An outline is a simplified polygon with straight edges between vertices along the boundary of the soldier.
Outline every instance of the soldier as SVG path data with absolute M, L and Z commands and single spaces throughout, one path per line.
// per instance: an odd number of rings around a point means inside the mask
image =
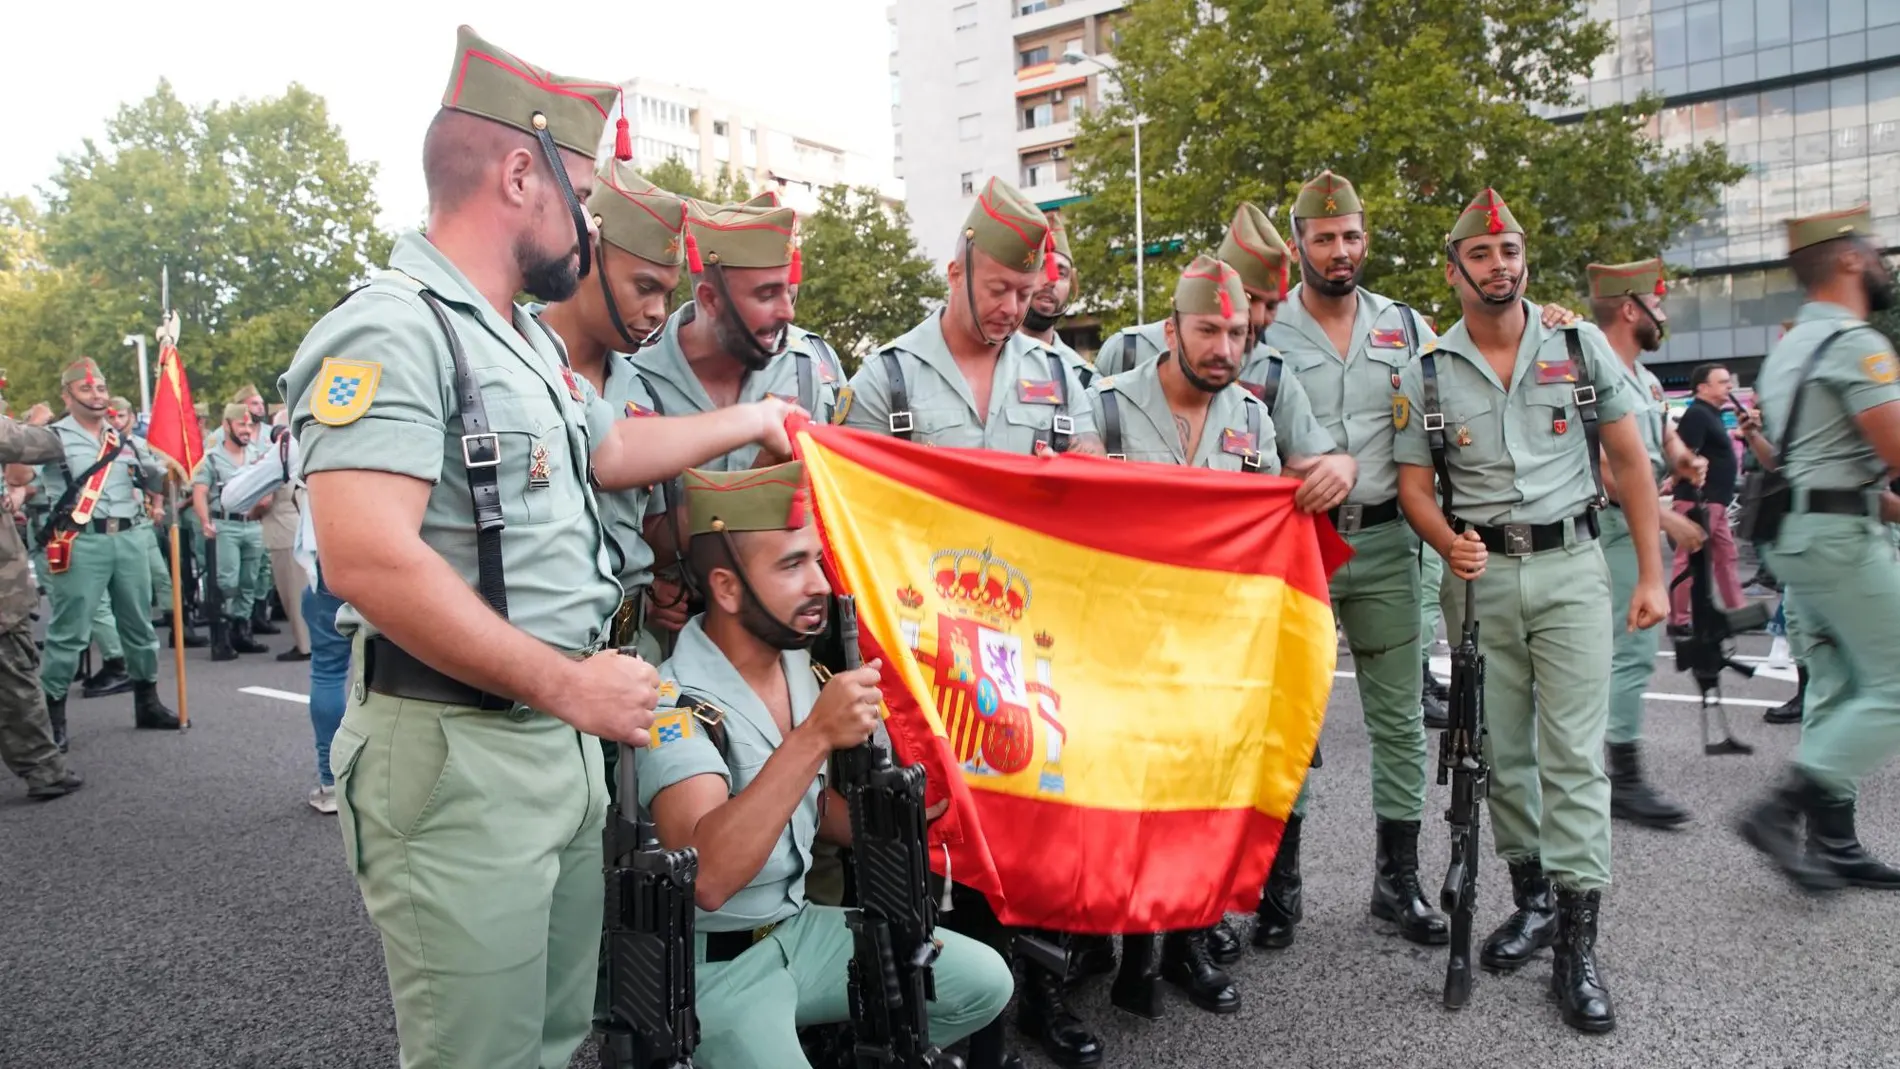
M 83 779 L 69 768 L 60 746 L 56 743 L 40 681 L 40 653 L 32 634 L 32 617 L 39 603 L 26 548 L 10 515 L 0 526 L 0 760 L 27 784 L 29 798 L 42 801 L 61 797 L 83 786 Z M 45 405 L 35 405 L 26 415 L 25 423 L 0 415 L 0 463 L 32 465 L 58 460 L 63 450 L 59 434 L 45 427 L 52 415 Z
M 103 662 L 98 671 L 83 681 L 82 696 L 88 699 L 122 693 L 132 689 L 133 683 L 125 670 L 124 647 L 109 596 L 102 590 L 94 620 L 92 633 Z M 151 455 L 143 438 L 136 434 L 134 412 L 128 399 L 114 395 L 108 401 L 107 420 L 127 443 L 128 450 L 137 456 L 142 466 L 162 468 L 162 463 Z M 171 594 L 169 567 L 159 550 L 157 533 L 149 540 L 148 565 L 151 571 L 155 603 L 169 605 Z M 163 516 L 161 497 L 150 489 L 145 489 L 142 504 L 154 522 L 150 530 L 157 532 Z
M 1639 361 L 1640 354 L 1660 349 L 1668 320 L 1663 305 L 1667 289 L 1664 263 L 1658 258 L 1629 264 L 1587 266 L 1593 319 L 1619 359 L 1616 368 L 1632 398 L 1637 425 L 1657 481 L 1671 474 L 1699 486 L 1707 467 L 1707 460 L 1688 450 L 1669 423 L 1662 383 Z M 1612 817 L 1651 827 L 1672 828 L 1689 820 L 1690 812 L 1651 787 L 1643 776 L 1640 757 L 1644 692 L 1655 669 L 1661 631 L 1655 629 L 1615 631 L 1607 738 Z M 1611 469 L 1604 471 L 1608 505 L 1601 513 L 1601 547 L 1611 575 L 1612 612 L 1629 601 L 1638 579 L 1638 548 L 1631 535 Z M 1704 541 L 1703 528 L 1674 510 L 1659 511 L 1661 530 L 1677 545 L 1693 551 Z M 1640 551 L 1662 553 L 1660 544 Z
M 1449 572 L 1441 597 L 1447 625 L 1455 634 L 1463 625 L 1464 583 L 1477 581 L 1476 606 L 1485 658 L 1486 757 L 1490 764 L 1489 806 L 1498 853 L 1509 863 L 1517 911 L 1484 942 L 1480 962 L 1492 970 L 1514 970 L 1555 939 L 1552 987 L 1567 1025 L 1589 1033 L 1613 1029 L 1613 1009 L 1594 954 L 1602 889 L 1609 884 L 1609 789 L 1602 765 L 1612 639 L 1609 576 L 1598 541 L 1599 439 L 1619 488 L 1633 541 L 1658 543 L 1657 496 L 1647 454 L 1630 413 L 1635 402 L 1600 331 L 1585 324 L 1553 330 L 1538 322 L 1542 310 L 1521 297 L 1528 276 L 1524 232 L 1496 191 L 1486 188 L 1464 211 L 1447 237 L 1446 280 L 1458 293 L 1464 317 L 1402 372 L 1402 385 L 1391 401 L 1402 510 L 1413 528 L 1446 560 Z M 1624 624 L 1633 630 L 1654 627 L 1666 612 L 1660 558 L 1643 556 Z
M 1854 812 L 1862 778 L 1886 764 L 1900 745 L 1894 698 L 1900 691 L 1900 567 L 1883 523 L 1900 522 L 1900 499 L 1885 487 L 1900 457 L 1900 367 L 1889 341 L 1866 322 L 1872 314 L 1894 307 L 1897 293 L 1865 205 L 1788 222 L 1791 269 L 1808 297 L 1789 332 L 1770 350 L 1756 383 L 1768 440 L 1780 443 L 1775 465 L 1793 487 L 1788 511 L 1766 545 L 1766 562 L 1788 591 L 1790 644 L 1808 663 L 1810 679 L 1801 739 L 1783 784 L 1753 808 L 1740 825 L 1742 836 L 1807 891 L 1830 890 L 1845 885 L 1900 890 L 1900 873 L 1868 853 L 1859 842 Z
M 90 642 L 92 622 L 100 598 L 109 595 L 133 685 L 136 727 L 172 731 L 180 722 L 159 700 L 157 692 L 157 645 L 149 614 L 152 585 L 142 487 L 157 487 L 166 470 L 139 453 L 106 420 L 109 391 L 95 362 L 82 357 L 61 372 L 62 392 L 69 415 L 52 425 L 63 443 L 63 454 L 40 468 L 35 485 L 52 512 L 44 532 L 53 615 L 46 637 L 42 684 L 56 741 L 66 743 L 65 701 L 78 659 Z
M 1045 216 L 1054 239 L 1054 249 L 1050 255 L 1056 266 L 1053 273 L 1045 269 L 1044 281 L 1032 299 L 1024 320 L 1023 332 L 1046 348 L 1057 353 L 1087 388 L 1095 376 L 1095 369 L 1059 336 L 1055 328 L 1072 303 L 1075 291 L 1074 260 L 1066 228 L 1059 213 L 1051 212 Z
M 382 936 L 404 1066 L 565 1066 L 589 1032 L 603 907 L 604 776 L 597 738 L 646 745 L 657 678 L 650 664 L 601 648 L 622 593 L 609 559 L 593 484 L 612 491 L 648 484 L 669 473 L 626 444 L 630 422 L 598 418 L 564 368 L 560 343 L 512 301 L 523 290 L 557 302 L 573 295 L 592 267 L 593 235 L 582 205 L 591 191 L 594 153 L 620 90 L 605 82 L 557 77 L 462 29 L 442 101 L 422 146 L 430 209 L 426 231 L 398 235 L 388 269 L 321 319 L 301 346 L 279 392 L 291 403 L 324 584 L 345 602 L 337 625 L 354 643 L 350 703 L 329 750 L 347 861 Z M 722 411 L 720 448 L 755 441 L 785 453 L 785 404 L 772 402 Z M 617 156 L 631 155 L 621 126 Z
M 282 632 L 271 622 L 268 602 L 275 583 L 269 552 L 260 550 L 257 566 L 244 572 L 243 591 L 251 608 L 247 618 L 252 635 L 275 635 Z M 265 430 L 269 424 L 267 405 L 255 385 L 247 383 L 235 390 L 227 405 L 242 405 L 250 416 L 251 438 L 246 449 L 244 464 L 259 459 L 268 443 Z M 207 457 L 217 454 L 228 436 L 222 424 L 205 444 Z M 229 598 L 234 592 L 226 587 L 222 592 Z M 260 512 L 256 519 L 261 523 L 265 512 Z
M 248 407 L 235 403 L 225 405 L 218 448 L 209 451 L 193 483 L 193 506 L 203 535 L 216 542 L 218 565 L 217 583 L 224 600 L 223 606 L 207 608 L 208 612 L 222 612 L 222 628 L 215 619 L 212 625 L 212 661 L 234 660 L 238 654 L 270 652 L 268 648 L 254 639 L 252 614 L 256 574 L 265 551 L 259 520 L 272 503 L 269 497 L 245 513 L 231 513 L 211 506 L 221 496 L 223 484 L 258 456 L 251 448 L 254 429 Z
M 685 473 L 691 566 L 708 608 L 682 630 L 674 655 L 662 668 L 661 704 L 650 749 L 638 751 L 640 801 L 652 814 L 663 846 L 699 850 L 695 944 L 697 1010 L 702 1033 L 693 1061 L 712 1069 L 804 1067 L 797 1028 L 851 1019 L 846 973 L 853 951 L 843 909 L 807 902 L 803 880 L 817 839 L 849 845 L 852 829 L 846 801 L 825 782 L 829 754 L 864 743 L 879 724 L 879 661 L 827 677 L 807 651 L 825 627 L 830 588 L 820 567 L 821 543 L 806 509 L 803 464 L 796 462 L 753 471 Z M 990 947 L 941 928 L 929 1010 L 931 1043 L 945 1047 L 996 1018 L 1008 1000 L 1012 984 L 1008 967 Z
M 1066 451 L 1102 455 L 1092 409 L 1078 378 L 1060 356 L 1019 331 L 1036 290 L 1046 282 L 1054 240 L 1043 212 L 1005 181 L 991 178 L 968 215 L 948 271 L 949 294 L 945 306 L 865 359 L 840 402 L 843 424 L 929 445 L 990 449 L 1022 455 L 1052 455 Z M 1026 961 L 1017 1027 L 1041 1041 L 1050 1058 L 1065 1067 L 1100 1064 L 1103 1045 L 1066 1006 L 1062 977 Z M 1005 943 L 1010 936 L 998 927 L 984 897 L 958 886 L 951 921 L 960 931 Z M 971 1041 L 970 1069 L 993 1069 L 1004 1057 L 999 1026 L 986 1029 Z

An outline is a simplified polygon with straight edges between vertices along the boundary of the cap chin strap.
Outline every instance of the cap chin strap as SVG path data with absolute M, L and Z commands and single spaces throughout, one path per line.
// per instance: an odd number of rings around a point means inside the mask
M 1448 244 L 1448 256 L 1466 282 L 1478 295 L 1483 303 L 1494 306 L 1503 306 L 1515 303 L 1519 300 L 1526 275 L 1521 273 L 1515 280 L 1511 291 L 1503 297 L 1492 297 L 1475 279 L 1466 268 L 1458 254 L 1458 244 L 1453 242 Z
M 573 189 L 557 146 L 547 126 L 547 117 L 537 112 L 534 117 L 534 134 L 561 192 L 576 229 L 579 252 L 579 266 L 577 278 L 586 278 L 592 268 L 592 246 L 585 213 Z
M 1182 350 L 1173 354 L 1177 368 L 1185 379 L 1197 390 L 1210 395 L 1219 393 L 1224 387 L 1213 383 L 1199 376 L 1191 367 Z M 1185 339 L 1177 310 L 1171 317 L 1176 328 L 1177 348 L 1185 349 Z
M 1667 338 L 1668 334 L 1667 325 L 1659 318 L 1655 314 L 1641 298 L 1635 294 L 1624 295 L 1635 304 L 1652 322 L 1658 330 L 1659 340 Z
M 1305 254 L 1303 248 L 1299 248 L 1298 253 L 1303 269 L 1303 276 L 1310 271 L 1312 278 L 1311 284 L 1317 286 L 1329 285 L 1331 281 L 1326 278 L 1324 274 Z M 1358 288 L 1358 269 L 1355 268 L 1349 291 Z
M 601 266 L 597 274 L 604 305 L 612 325 L 626 347 L 623 352 L 630 354 L 637 351 L 652 340 L 656 333 L 650 333 L 644 338 L 636 338 L 625 324 L 611 290 L 604 265 L 606 260 L 604 237 L 602 239 L 596 259 Z
M 749 366 L 760 369 L 786 350 L 790 333 L 784 325 L 779 328 L 776 345 L 768 349 L 759 343 L 756 335 L 739 316 L 723 276 L 723 267 L 716 263 L 704 264 L 703 274 L 712 285 L 720 300 L 719 316 L 731 327 L 736 328 L 735 333 L 744 339 L 750 353 L 733 355 Z
M 977 304 L 974 292 L 974 280 L 973 259 L 974 245 L 973 240 L 965 240 L 963 262 L 967 304 L 972 325 L 978 337 L 988 346 L 1002 346 L 1008 339 L 1008 333 L 1002 339 L 993 339 L 987 335 L 977 311 Z
M 742 566 L 730 532 L 722 528 L 718 533 L 727 556 L 727 562 L 740 581 L 744 603 L 741 608 L 751 607 L 754 616 L 764 623 L 765 634 L 754 633 L 757 637 L 778 649 L 785 650 L 806 649 L 827 630 L 824 626 L 810 632 L 797 630 L 774 616 L 766 609 L 753 588 Z

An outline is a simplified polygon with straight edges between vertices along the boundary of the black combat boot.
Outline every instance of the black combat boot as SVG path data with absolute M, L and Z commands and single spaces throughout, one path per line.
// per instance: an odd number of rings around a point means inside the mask
M 1595 949 L 1601 904 L 1600 891 L 1575 891 L 1561 888 L 1557 891 L 1558 931 L 1553 960 L 1551 991 L 1559 1002 L 1565 1023 L 1578 1031 L 1595 1034 L 1610 1032 L 1615 1026 L 1614 1013 L 1607 987 L 1599 972 Z
M 69 752 L 66 713 L 66 696 L 55 697 L 47 696 L 46 701 L 47 712 L 55 744 L 61 753 Z
M 84 682 L 82 689 L 82 697 L 89 699 L 123 693 L 131 689 L 132 681 L 126 673 L 126 666 L 123 658 L 109 658 L 103 660 L 100 669 Z
M 259 600 L 255 605 L 249 621 L 251 631 L 258 635 L 276 635 L 282 632 L 272 621 L 267 603 Z
M 84 785 L 84 780 L 76 773 L 68 772 L 62 780 L 52 783 L 29 787 L 26 795 L 30 800 L 43 801 L 59 798 L 78 790 Z
M 1240 995 L 1226 972 L 1215 964 L 1207 948 L 1204 930 L 1168 932 L 1163 938 L 1162 959 L 1162 976 L 1184 991 L 1196 1006 L 1210 1013 L 1225 1015 L 1237 1012 L 1240 1007 Z
M 1738 831 L 1748 843 L 1767 856 L 1801 889 L 1812 892 L 1835 890 L 1844 884 L 1842 875 L 1806 850 L 1801 827 L 1802 818 L 1827 820 L 1818 813 L 1830 800 L 1818 783 L 1798 768 L 1790 768 L 1782 784 L 1773 790 L 1767 798 L 1752 808 L 1739 824 Z
M 1444 916 L 1431 908 L 1423 897 L 1418 874 L 1418 839 L 1421 822 L 1378 819 L 1377 824 L 1376 871 L 1369 912 L 1376 918 L 1396 924 L 1401 935 L 1409 941 L 1425 945 L 1443 945 L 1449 941 L 1449 926 Z
M 1066 1006 L 1062 978 L 1025 961 L 1019 993 L 1017 1027 L 1024 1034 L 1039 1041 L 1049 1059 L 1065 1069 L 1081 1069 L 1102 1064 L 1103 1045 Z
M 1797 664 L 1797 673 L 1798 685 L 1796 694 L 1782 705 L 1768 710 L 1763 714 L 1764 721 L 1773 724 L 1785 724 L 1800 723 L 1804 715 L 1805 695 L 1809 680 L 1809 672 L 1806 666 Z
M 1509 864 L 1516 911 L 1485 940 L 1480 953 L 1481 964 L 1488 969 L 1507 972 L 1520 968 L 1540 949 L 1551 945 L 1556 935 L 1558 923 L 1552 899 L 1551 883 L 1541 868 L 1541 859 L 1534 857 Z
M 238 654 L 232 645 L 232 638 L 230 624 L 227 618 L 219 616 L 209 622 L 210 638 L 210 659 L 215 662 L 220 661 L 229 661 L 237 659 Z
M 207 646 L 208 642 L 205 636 L 187 623 L 184 629 L 182 645 L 187 649 L 203 648 Z M 174 637 L 168 645 L 176 644 L 178 640 L 176 636 L 177 627 L 173 624 Z
M 1677 827 L 1691 818 L 1686 809 L 1663 796 L 1646 782 L 1641 769 L 1638 742 L 1619 743 L 1611 742 L 1608 746 L 1608 770 L 1611 787 L 1611 813 L 1613 817 L 1652 828 L 1669 829 Z
M 1810 811 L 1807 830 L 1808 854 L 1819 863 L 1829 867 L 1851 886 L 1880 890 L 1900 890 L 1900 871 L 1887 865 L 1867 852 L 1859 841 L 1855 821 L 1855 802 L 1850 799 L 1822 803 Z
M 1206 941 L 1210 955 L 1217 964 L 1228 965 L 1238 961 L 1242 954 L 1240 938 L 1231 925 L 1227 918 L 1223 916 L 1215 925 L 1206 930 Z
M 163 730 L 176 730 L 180 728 L 180 723 L 175 714 L 161 703 L 155 681 L 143 681 L 134 683 L 135 703 L 135 726 L 140 729 Z
M 1424 726 L 1430 730 L 1446 730 L 1449 726 L 1449 716 L 1445 704 L 1449 699 L 1449 688 L 1438 680 L 1432 672 L 1428 660 L 1423 666 L 1423 678 L 1421 694 L 1421 704 Z
M 1423 664 L 1422 693 L 1428 695 L 1441 704 L 1448 702 L 1450 698 L 1449 688 L 1448 684 L 1438 679 L 1431 670 L 1429 658 L 1425 658 Z
M 231 618 L 227 622 L 227 629 L 230 636 L 230 647 L 238 654 L 260 654 L 269 652 L 269 647 L 257 642 L 252 634 L 250 621 L 246 619 Z
M 1106 975 L 1115 971 L 1117 962 L 1112 936 L 1092 935 L 1070 935 L 1068 942 L 1068 967 L 1067 983 L 1074 984 L 1097 976 Z
M 1160 936 L 1149 934 L 1122 936 L 1122 964 L 1110 991 L 1111 1004 L 1121 1010 L 1151 1020 L 1159 1020 L 1163 1014 L 1161 998 L 1157 983 L 1161 969 Z
M 1252 942 L 1257 948 L 1282 949 L 1292 945 L 1295 927 L 1302 918 L 1302 881 L 1299 862 L 1300 837 L 1304 817 L 1293 813 L 1287 819 L 1277 854 L 1272 864 L 1257 912 L 1257 922 Z

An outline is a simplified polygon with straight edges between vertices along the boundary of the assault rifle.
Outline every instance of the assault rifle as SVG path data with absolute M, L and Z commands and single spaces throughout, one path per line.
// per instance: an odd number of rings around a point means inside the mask
M 853 1035 L 851 1064 L 861 1069 L 962 1069 L 962 1061 L 937 1049 L 929 1041 L 927 1001 L 935 998 L 933 967 L 942 947 L 933 937 L 937 908 L 930 891 L 924 795 L 925 775 L 922 766 L 895 767 L 883 749 L 871 741 L 833 754 L 831 780 L 846 802 L 850 813 L 856 906 L 845 915 L 855 948 L 847 973 Z M 840 595 L 837 608 L 843 663 L 847 671 L 861 667 L 855 599 Z
M 1691 623 L 1687 633 L 1672 631 L 1677 670 L 1690 672 L 1701 692 L 1701 731 L 1706 755 L 1751 754 L 1754 746 L 1738 741 L 1730 728 L 1720 692 L 1721 674 L 1725 668 L 1751 679 L 1755 668 L 1734 659 L 1731 642 L 1735 635 L 1763 627 L 1772 615 L 1765 604 L 1756 601 L 1735 609 L 1723 609 L 1716 601 L 1713 567 L 1706 538 L 1711 526 L 1708 508 L 1699 493 L 1687 516 L 1705 530 L 1705 543 L 1689 555 L 1688 568 L 1671 582 L 1671 590 L 1685 582 L 1690 584 Z M 1712 718 L 1719 726 L 1719 736 L 1711 733 Z
M 600 1025 L 602 1069 L 688 1069 L 700 1034 L 695 1011 L 694 892 L 699 860 L 695 849 L 663 850 L 651 823 L 640 813 L 633 746 L 621 743 L 616 768 L 617 796 L 603 833 L 606 885 L 607 1020 Z M 630 647 L 621 653 L 638 656 Z
M 1451 801 L 1445 817 L 1451 828 L 1450 860 L 1439 902 L 1450 918 L 1449 954 L 1443 999 L 1446 1008 L 1456 1010 L 1466 1005 L 1472 988 L 1471 947 L 1479 862 L 1482 806 L 1488 791 L 1489 769 L 1482 751 L 1484 732 L 1484 657 L 1478 646 L 1478 622 L 1475 610 L 1475 580 L 1466 582 L 1464 618 L 1461 637 L 1451 656 L 1450 698 L 1447 707 L 1448 725 L 1441 736 L 1436 782 L 1441 786 L 1451 781 Z

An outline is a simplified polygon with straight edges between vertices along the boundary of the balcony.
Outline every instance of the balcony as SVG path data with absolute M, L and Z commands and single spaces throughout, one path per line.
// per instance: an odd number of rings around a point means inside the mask
M 1075 199 L 1076 195 L 1069 180 L 1049 179 L 1037 185 L 1021 187 L 1021 191 L 1027 198 L 1046 210 L 1052 209 Z
M 1060 87 L 1081 86 L 1087 82 L 1094 69 L 1086 67 L 1056 62 L 1052 62 L 1017 69 L 1014 93 L 1018 98 L 1033 95 Z
M 1015 146 L 1018 151 L 1040 148 L 1060 144 L 1066 145 L 1073 142 L 1076 136 L 1076 124 L 1072 119 L 1045 125 L 1017 130 Z
M 1012 20 L 1011 33 L 1019 37 L 1096 16 L 1120 10 L 1127 6 L 1128 0 L 1068 0 L 1058 3 L 1053 2 L 1046 9 L 1026 15 L 1017 14 Z M 1014 10 L 1020 10 L 1020 0 L 1011 0 Z

